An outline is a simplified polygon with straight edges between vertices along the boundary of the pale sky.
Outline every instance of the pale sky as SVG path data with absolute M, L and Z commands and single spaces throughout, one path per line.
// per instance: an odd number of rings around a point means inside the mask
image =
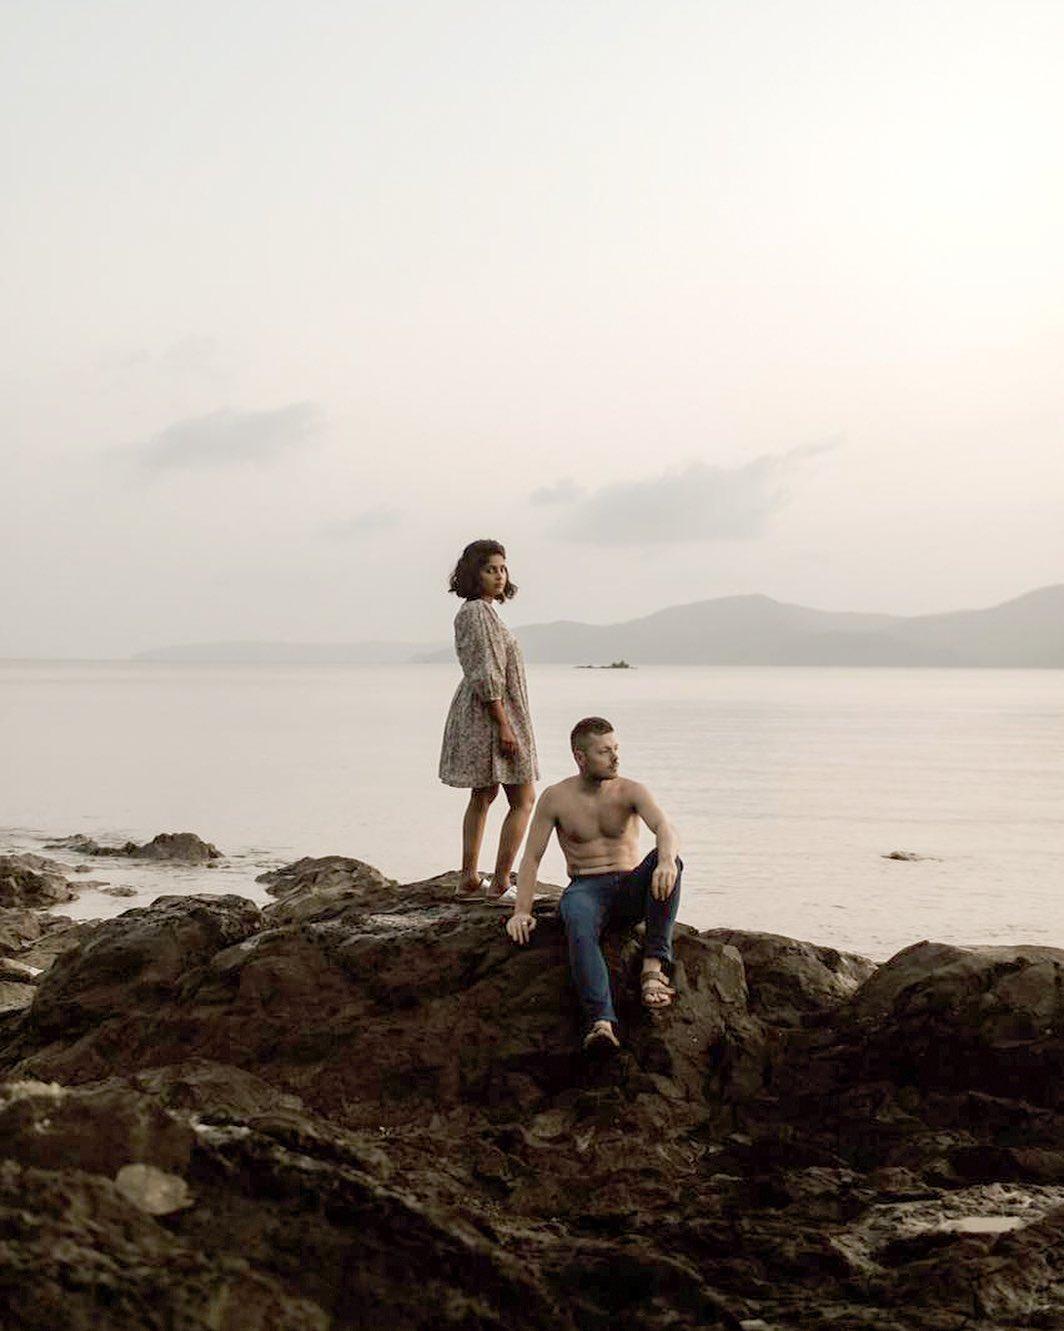
M 506 615 L 513 624 L 569 617 L 605 623 L 691 600 L 751 591 L 818 607 L 911 613 L 987 605 L 1064 578 L 1064 4 L 1051 0 L 380 0 L 180 0 L 6 0 L 0 7 L 2 398 L 0 405 L 0 656 L 115 657 L 160 645 L 224 639 L 446 641 L 456 606 L 443 587 L 463 543 L 484 535 L 504 541 L 521 594 Z

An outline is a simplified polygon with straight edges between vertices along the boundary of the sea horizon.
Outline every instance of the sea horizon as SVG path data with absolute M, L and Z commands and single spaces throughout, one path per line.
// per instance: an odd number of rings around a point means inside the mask
M 567 730 L 581 714 L 606 714 L 621 736 L 622 773 L 647 782 L 680 829 L 687 870 L 680 918 L 691 925 L 772 931 L 880 959 L 923 937 L 956 942 L 1035 942 L 1064 945 L 1064 905 L 1056 899 L 1064 855 L 1064 676 L 1054 671 L 899 667 L 646 667 L 638 670 L 583 672 L 567 666 L 529 666 L 529 687 L 545 784 L 571 774 Z M 192 871 L 95 861 L 90 878 L 136 887 L 137 898 L 122 901 L 89 891 L 62 914 L 110 915 L 169 891 L 234 891 L 265 901 L 256 874 L 306 855 L 344 854 L 368 861 L 401 882 L 420 881 L 457 866 L 463 793 L 439 784 L 436 769 L 443 716 L 459 675 L 456 666 L 254 665 L 39 661 L 2 664 L 5 725 L 11 757 L 0 780 L 0 836 L 6 849 L 42 849 L 43 840 L 81 832 L 105 843 L 147 839 L 161 831 L 195 831 L 227 856 L 220 869 Z M 565 863 L 552 842 L 539 878 L 564 885 Z M 503 800 L 493 805 L 480 869 L 490 870 Z M 881 858 L 896 850 L 927 857 L 909 864 Z

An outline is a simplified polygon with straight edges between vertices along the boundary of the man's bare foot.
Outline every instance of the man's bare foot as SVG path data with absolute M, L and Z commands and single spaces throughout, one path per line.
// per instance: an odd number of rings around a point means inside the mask
M 619 1049 L 620 1044 L 613 1029 L 612 1023 L 608 1020 L 602 1019 L 593 1023 L 583 1041 L 583 1049 L 587 1052 L 607 1052 L 613 1049 Z

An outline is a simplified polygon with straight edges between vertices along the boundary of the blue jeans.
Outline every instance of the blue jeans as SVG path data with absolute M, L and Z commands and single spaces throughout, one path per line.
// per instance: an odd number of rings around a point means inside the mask
M 650 891 L 651 878 L 659 859 L 656 848 L 634 869 L 624 873 L 610 873 L 572 879 L 560 898 L 560 912 L 567 936 L 570 967 L 587 1026 L 599 1020 L 616 1021 L 608 969 L 598 941 L 607 925 L 630 925 L 646 920 L 645 955 L 667 962 L 672 961 L 672 933 L 679 902 L 683 862 L 677 857 L 677 874 L 673 892 L 663 901 L 655 900 Z

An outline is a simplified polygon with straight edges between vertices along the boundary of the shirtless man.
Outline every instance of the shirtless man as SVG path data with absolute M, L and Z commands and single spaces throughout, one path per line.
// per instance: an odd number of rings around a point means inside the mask
M 679 902 L 682 862 L 678 857 L 676 832 L 645 786 L 619 776 L 619 747 L 612 725 L 600 716 L 580 720 L 571 732 L 571 748 L 580 773 L 547 788 L 538 801 L 518 875 L 514 910 L 505 927 L 513 942 L 527 944 L 537 922 L 531 913 L 538 868 L 552 833 L 556 829 L 571 880 L 561 897 L 560 910 L 567 934 L 570 965 L 586 1022 L 585 1049 L 618 1047 L 608 970 L 598 941 L 607 923 L 647 922 L 641 984 L 644 1005 L 650 1009 L 668 1007 L 674 992 L 662 964 L 672 960 L 671 936 Z M 638 818 L 656 834 L 657 848 L 638 864 Z

